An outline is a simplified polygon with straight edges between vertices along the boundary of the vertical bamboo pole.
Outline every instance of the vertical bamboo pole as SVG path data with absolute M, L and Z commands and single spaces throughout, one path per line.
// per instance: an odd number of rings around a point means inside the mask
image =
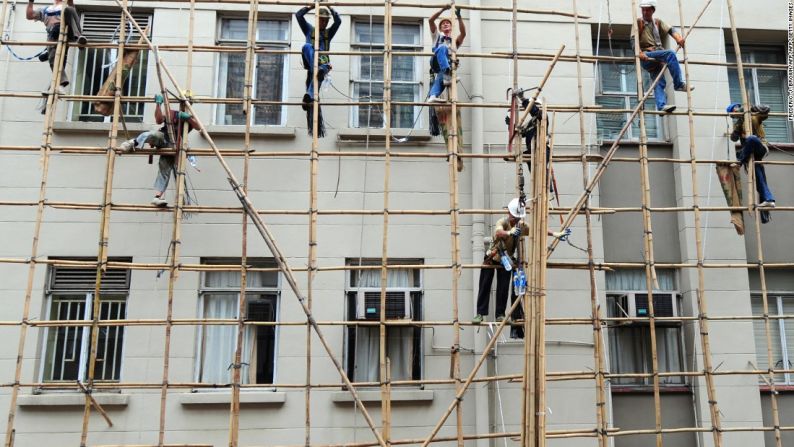
M 2 0 L 2 10 L 0 13 L 0 42 L 3 39 L 5 31 L 6 20 L 6 16 L 8 13 L 8 0 Z
M 773 356 L 771 345 L 771 332 L 769 316 L 768 293 L 765 271 L 763 247 L 762 242 L 760 212 L 755 212 L 755 233 L 759 271 L 761 285 L 764 316 L 765 335 L 767 344 L 767 353 L 769 372 L 769 381 L 775 443 L 776 447 L 782 447 L 779 411 L 779 404 L 777 400 L 778 393 L 775 388 L 774 366 L 772 362 Z M 736 56 L 737 68 L 744 111 L 744 130 L 746 135 L 753 135 L 752 118 L 750 111 L 750 99 L 747 92 L 744 74 L 744 65 L 736 24 L 732 0 L 727 0 L 731 29 L 731 34 Z M 754 168 L 756 160 L 754 155 L 751 155 L 748 171 L 748 189 L 749 193 L 748 206 L 753 209 L 756 202 L 754 191 L 755 173 Z
M 313 117 L 311 130 L 312 136 L 310 164 L 310 186 L 309 234 L 307 285 L 307 308 L 311 313 L 314 297 L 313 282 L 317 267 L 317 234 L 318 216 L 317 205 L 318 201 L 317 180 L 319 165 L 318 151 L 319 147 L 319 116 L 320 104 L 318 79 L 320 38 L 319 20 L 320 6 L 319 0 L 315 0 L 314 34 L 313 45 L 315 49 L 312 62 L 312 84 L 314 100 L 311 105 Z M 307 386 L 305 390 L 305 445 L 309 446 L 311 442 L 311 387 Z M 312 375 L 312 334 L 311 327 L 307 324 L 306 333 L 306 385 L 310 384 Z
M 385 132 L 384 182 L 383 189 L 384 211 L 383 217 L 380 292 L 379 337 L 379 379 L 381 395 L 381 410 L 382 436 L 388 445 L 391 441 L 391 400 L 390 371 L 390 360 L 387 355 L 387 329 L 385 325 L 386 319 L 386 291 L 388 279 L 388 242 L 390 215 L 389 217 L 391 165 L 391 123 L 392 101 L 391 95 L 392 81 L 392 6 L 388 0 L 385 4 L 384 18 L 383 87 L 383 116 Z
M 641 50 L 639 46 L 639 31 L 637 25 L 637 0 L 632 0 L 632 32 L 637 36 L 634 40 L 635 64 L 637 83 L 637 91 L 639 110 L 640 139 L 639 143 L 640 161 L 640 173 L 642 192 L 643 224 L 644 234 L 644 254 L 650 323 L 649 328 L 650 336 L 651 360 L 656 438 L 656 447 L 662 447 L 663 439 L 661 431 L 662 425 L 660 385 L 658 373 L 658 355 L 656 341 L 656 325 L 654 311 L 653 295 L 654 287 L 657 283 L 653 246 L 651 215 L 649 208 L 651 206 L 650 183 L 648 166 L 647 137 L 645 122 L 644 104 L 642 100 L 643 94 L 643 71 L 640 63 L 639 54 Z M 662 71 L 661 76 L 665 76 Z
M 247 254 L 248 218 L 247 214 L 243 212 L 241 222 L 242 239 L 241 244 L 241 269 L 240 290 L 238 298 L 237 327 L 236 341 L 234 357 L 232 364 L 232 397 L 230 405 L 229 447 L 237 447 L 239 440 L 240 398 L 242 378 L 242 350 L 246 328 L 244 324 L 246 308 L 247 270 Z M 250 4 L 248 22 L 248 29 L 246 53 L 243 112 L 246 119 L 244 141 L 244 154 L 243 191 L 247 193 L 248 188 L 251 142 L 251 127 L 256 114 L 251 102 L 254 95 L 253 86 L 254 67 L 256 66 L 256 56 L 255 52 L 258 26 L 258 12 L 259 0 L 253 0 Z M 249 375 L 250 369 L 253 365 L 249 365 Z
M 88 392 L 85 396 L 80 446 L 85 446 L 87 442 L 92 403 L 89 394 L 92 390 L 95 377 L 98 342 L 100 329 L 98 324 L 100 319 L 102 274 L 106 271 L 108 252 L 110 228 L 110 220 L 115 160 L 115 151 L 111 149 L 117 146 L 117 141 L 121 108 L 121 99 L 123 84 L 122 69 L 116 70 L 113 118 L 106 156 L 105 176 L 100 228 L 95 285 L 92 303 L 92 317 L 90 335 L 90 351 L 87 368 L 87 386 Z M 126 37 L 126 27 L 120 26 L 118 49 L 118 64 L 123 63 Z M 122 0 L 125 7 L 128 0 Z
M 692 196 L 694 211 L 694 228 L 696 243 L 698 286 L 696 292 L 696 299 L 698 307 L 698 324 L 700 328 L 700 338 L 708 400 L 711 420 L 713 441 L 716 447 L 722 447 L 722 437 L 719 408 L 718 407 L 712 367 L 713 363 L 710 343 L 709 326 L 707 316 L 707 299 L 705 291 L 705 274 L 703 266 L 705 259 L 702 231 L 702 219 L 700 205 L 699 183 L 697 169 L 697 150 L 696 146 L 692 96 L 691 90 L 687 89 L 687 111 L 689 130 L 690 166 L 692 185 Z M 689 60 L 686 46 L 684 46 L 684 71 L 686 79 L 690 80 Z M 679 19 L 682 27 L 684 26 L 683 0 L 678 0 Z M 773 409 L 776 409 L 776 397 L 773 392 Z M 777 447 L 781 447 L 779 443 Z
M 545 333 L 546 271 L 546 260 L 547 256 L 545 246 L 548 224 L 549 210 L 548 196 L 550 183 L 549 174 L 549 167 L 546 150 L 548 122 L 547 105 L 543 102 L 541 126 L 538 130 L 538 144 L 532 158 L 537 160 L 535 164 L 536 192 L 533 196 L 537 197 L 534 217 L 537 223 L 536 234 L 538 238 L 535 247 L 536 256 L 533 260 L 537 271 L 535 288 L 537 295 L 537 317 L 535 321 L 535 330 L 537 334 L 537 373 L 536 393 L 538 401 L 536 406 L 537 428 L 537 447 L 546 447 L 546 384 Z
M 461 390 L 460 359 L 460 332 L 459 309 L 459 282 L 462 272 L 460 254 L 460 230 L 459 226 L 458 165 L 463 162 L 459 157 L 459 127 L 461 123 L 458 122 L 457 69 L 458 64 L 456 39 L 453 32 L 452 44 L 456 51 L 451 52 L 452 63 L 451 68 L 451 83 L 449 87 L 450 109 L 450 127 L 451 137 L 447 139 L 447 145 L 450 197 L 451 256 L 452 266 L 451 291 L 453 327 L 453 346 L 451 354 L 451 369 L 456 391 Z M 463 409 L 460 400 L 456 406 L 456 431 L 458 447 L 463 447 L 464 443 L 463 434 Z M 450 11 L 454 15 L 456 6 L 455 0 L 451 0 Z
M 63 25 L 56 47 L 54 68 L 45 109 L 44 128 L 40 153 L 41 161 L 41 175 L 36 215 L 23 308 L 15 367 L 14 380 L 11 391 L 5 441 L 5 446 L 10 447 L 14 446 L 15 422 L 17 402 L 20 389 L 20 384 L 29 320 L 33 286 L 40 238 L 46 197 L 54 123 L 58 92 L 62 70 L 57 69 L 61 66 L 68 47 L 66 43 L 67 27 Z
M 603 341 L 603 329 L 601 320 L 600 305 L 597 291 L 593 244 L 592 225 L 592 218 L 590 208 L 590 197 L 588 196 L 584 205 L 586 230 L 588 268 L 594 348 L 593 352 L 595 372 L 596 398 L 596 419 L 598 442 L 599 447 L 607 447 L 609 441 L 607 434 L 609 419 L 608 414 L 604 375 L 605 359 Z M 585 189 L 589 181 L 589 166 L 587 158 L 588 152 L 585 130 L 584 98 L 580 35 L 580 24 L 577 0 L 572 0 L 574 16 L 576 52 L 577 86 L 579 111 L 578 112 L 581 159 L 582 163 L 582 184 Z

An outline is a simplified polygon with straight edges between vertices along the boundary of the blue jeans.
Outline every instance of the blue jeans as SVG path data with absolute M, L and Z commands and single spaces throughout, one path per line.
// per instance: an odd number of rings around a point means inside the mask
M 431 87 L 429 95 L 437 97 L 441 95 L 445 88 L 443 81 L 444 74 L 450 72 L 451 68 L 449 62 L 449 48 L 445 45 L 440 45 L 434 49 L 434 54 L 435 62 L 438 64 L 439 70 L 436 74 L 435 80 Z
M 751 154 L 757 162 L 762 160 L 769 152 L 757 136 L 752 135 L 746 138 L 741 150 L 737 156 L 738 161 L 743 165 L 748 164 Z M 767 201 L 775 201 L 774 197 L 768 185 L 764 166 L 760 164 L 754 164 L 755 180 L 759 203 Z
M 681 87 L 684 83 L 679 63 L 675 52 L 671 50 L 659 50 L 644 52 L 647 56 L 656 61 L 641 61 L 642 68 L 649 72 L 652 77 L 652 81 L 658 75 L 661 68 L 661 63 L 666 63 L 673 80 L 675 88 Z M 654 94 L 657 110 L 664 108 L 666 104 L 666 95 L 665 91 L 666 85 L 666 80 L 663 75 L 656 85 L 654 90 Z
M 309 43 L 305 43 L 302 48 L 302 58 L 303 64 L 307 71 L 306 94 L 312 99 L 314 99 L 313 90 L 313 81 L 314 79 L 313 75 L 314 57 L 315 51 L 313 45 Z M 325 76 L 331 69 L 330 64 L 324 64 L 320 63 L 318 67 L 318 81 L 321 85 L 325 77 Z

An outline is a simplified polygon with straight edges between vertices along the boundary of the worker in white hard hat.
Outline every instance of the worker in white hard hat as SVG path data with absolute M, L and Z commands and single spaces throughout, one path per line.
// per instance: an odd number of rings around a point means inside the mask
M 514 254 L 521 236 L 529 235 L 529 227 L 522 220 L 526 215 L 526 208 L 517 197 L 509 202 L 507 215 L 497 221 L 490 246 L 486 253 L 480 274 L 476 314 L 472 322 L 479 325 L 487 314 L 488 315 L 491 287 L 495 273 L 497 278 L 495 315 L 497 323 L 504 319 L 507 305 L 507 297 L 510 286 L 510 272 L 516 264 Z M 523 310 L 519 305 L 512 316 L 514 320 L 523 318 Z M 514 290 L 512 299 L 516 300 L 516 295 Z
M 674 84 L 674 89 L 681 92 L 692 91 L 694 87 L 688 86 L 684 79 L 675 51 L 665 49 L 662 40 L 663 36 L 670 35 L 680 47 L 684 47 L 685 41 L 678 29 L 670 26 L 660 19 L 653 17 L 657 4 L 656 0 L 641 0 L 640 5 L 642 12 L 641 17 L 637 19 L 637 34 L 632 36 L 632 40 L 639 35 L 639 56 L 642 68 L 650 73 L 651 77 L 655 79 L 663 68 L 663 64 L 667 65 Z M 665 90 L 666 82 L 664 74 L 654 88 L 654 96 L 657 109 L 666 113 L 672 113 L 676 107 L 668 104 Z
M 529 234 L 529 227 L 523 220 L 526 216 L 526 208 L 519 198 L 513 198 L 507 206 L 507 215 L 497 221 L 490 246 L 486 252 L 480 273 L 476 314 L 471 323 L 480 324 L 489 313 L 490 294 L 494 273 L 497 279 L 495 313 L 497 322 L 501 322 L 505 317 L 505 311 L 507 307 L 507 298 L 510 287 L 510 271 L 518 265 L 514 257 L 520 238 Z M 570 229 L 559 232 L 548 232 L 548 235 L 564 240 L 571 234 Z M 511 316 L 513 320 L 523 319 L 523 307 L 518 306 Z M 523 338 L 522 331 L 516 331 L 512 333 L 518 338 Z M 512 300 L 517 299 L 515 289 L 512 294 Z

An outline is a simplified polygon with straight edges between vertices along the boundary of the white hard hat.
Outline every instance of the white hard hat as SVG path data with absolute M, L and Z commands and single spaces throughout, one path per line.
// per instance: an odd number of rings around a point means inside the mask
M 510 214 L 514 217 L 519 218 L 523 218 L 526 216 L 526 212 L 525 207 L 521 205 L 519 198 L 514 198 L 509 202 L 508 206 L 508 210 Z
M 657 4 L 657 0 L 642 0 L 639 5 L 640 8 L 647 7 L 652 7 L 655 11 Z

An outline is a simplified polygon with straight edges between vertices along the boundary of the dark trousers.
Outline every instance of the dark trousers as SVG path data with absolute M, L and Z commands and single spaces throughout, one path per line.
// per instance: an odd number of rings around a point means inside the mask
M 311 99 L 315 98 L 314 97 L 313 79 L 314 81 L 313 71 L 314 57 L 315 51 L 312 44 L 306 43 L 302 48 L 302 60 L 304 67 L 307 71 L 306 88 L 306 94 Z M 331 69 L 329 64 L 318 63 L 318 84 L 322 85 L 326 75 Z
M 507 298 L 510 288 L 511 272 L 506 271 L 501 265 L 495 269 L 489 268 L 482 268 L 480 272 L 479 285 L 477 303 L 477 314 L 484 315 L 488 315 L 491 288 L 495 274 L 497 279 L 496 294 L 496 301 L 495 316 L 501 316 L 505 315 L 507 304 Z M 512 314 L 511 318 L 515 320 L 523 319 L 523 310 L 520 304 Z M 512 297 L 512 303 L 518 298 L 513 290 Z M 489 266 L 494 264 L 485 264 Z
M 741 150 L 737 156 L 739 162 L 743 165 L 749 163 L 751 154 L 756 161 L 761 161 L 769 152 L 757 136 L 752 135 L 746 138 Z M 754 164 L 755 170 L 755 180 L 759 203 L 766 201 L 776 201 L 770 188 L 769 189 L 764 165 L 758 164 Z
M 63 7 L 61 19 L 63 23 L 67 23 L 67 38 L 69 42 L 74 42 L 78 37 L 82 35 L 82 31 L 80 26 L 78 14 L 74 7 Z M 68 47 L 64 49 L 63 58 L 61 62 L 61 85 L 65 86 L 69 84 L 68 77 L 65 70 L 68 54 Z M 57 46 L 53 45 L 48 47 L 47 57 L 52 71 L 55 72 L 55 63 Z M 51 42 L 55 42 L 59 39 L 60 31 L 60 25 L 56 25 L 48 30 L 47 40 Z

